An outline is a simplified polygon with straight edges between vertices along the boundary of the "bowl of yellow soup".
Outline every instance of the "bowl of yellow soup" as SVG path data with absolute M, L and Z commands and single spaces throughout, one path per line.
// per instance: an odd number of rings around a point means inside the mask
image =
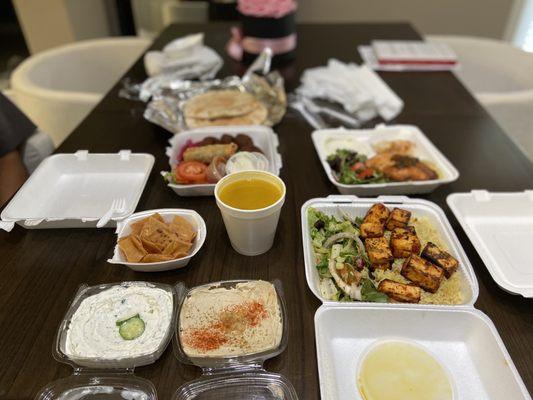
M 219 181 L 215 188 L 215 197 L 233 248 L 240 254 L 251 256 L 264 253 L 272 247 L 281 209 L 285 199 L 286 188 L 284 183 L 277 175 L 264 171 L 242 171 L 228 175 Z

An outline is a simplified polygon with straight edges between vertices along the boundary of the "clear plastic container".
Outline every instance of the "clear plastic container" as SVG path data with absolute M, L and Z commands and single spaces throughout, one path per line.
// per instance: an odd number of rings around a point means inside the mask
M 288 339 L 288 328 L 285 302 L 280 280 L 272 281 L 278 296 L 278 302 L 282 319 L 282 336 L 278 346 L 267 351 L 239 356 L 217 357 L 190 357 L 185 353 L 180 338 L 180 314 L 183 303 L 188 293 L 199 288 L 216 286 L 225 287 L 231 287 L 239 283 L 253 281 L 251 280 L 233 280 L 212 283 L 188 289 L 182 284 L 178 284 L 177 289 L 179 303 L 177 317 L 177 328 L 174 335 L 174 351 L 177 358 L 182 363 L 195 365 L 203 369 L 203 373 L 201 377 L 185 384 L 179 388 L 173 396 L 174 400 L 205 399 L 219 399 L 227 397 L 233 400 L 246 399 L 298 400 L 297 395 L 291 383 L 283 375 L 267 372 L 263 367 L 264 361 L 282 353 L 286 347 Z
M 85 284 L 80 286 L 69 307 L 58 330 L 56 337 L 53 355 L 56 360 L 71 365 L 75 372 L 69 377 L 55 381 L 46 386 L 36 397 L 40 400 L 83 398 L 98 398 L 105 394 L 106 398 L 113 399 L 151 400 L 157 398 L 155 388 L 151 382 L 133 375 L 134 368 L 155 362 L 163 353 L 171 340 L 176 324 L 177 309 L 179 304 L 176 288 L 169 285 L 146 282 L 123 282 L 91 286 Z M 172 296 L 172 314 L 166 332 L 156 350 L 151 353 L 133 357 L 112 359 L 95 357 L 82 358 L 69 356 L 65 350 L 67 334 L 70 322 L 74 314 L 80 305 L 85 299 L 116 286 L 132 287 L 133 285 L 161 289 L 169 292 Z

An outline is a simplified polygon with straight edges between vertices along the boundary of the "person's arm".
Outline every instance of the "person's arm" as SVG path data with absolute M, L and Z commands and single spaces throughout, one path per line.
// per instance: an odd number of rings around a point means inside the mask
M 36 127 L 10 100 L 0 93 L 0 206 L 4 204 L 20 187 L 28 177 L 28 173 L 23 163 L 19 150 L 22 145 L 35 131 Z
M 10 199 L 13 194 L 19 189 L 28 177 L 27 171 L 22 161 L 21 155 L 17 149 L 16 149 L 0 157 L 0 206 L 1 206 Z

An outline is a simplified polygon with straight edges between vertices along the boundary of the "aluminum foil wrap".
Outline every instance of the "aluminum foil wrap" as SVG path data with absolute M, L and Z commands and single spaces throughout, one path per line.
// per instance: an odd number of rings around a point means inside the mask
M 166 77 L 156 77 L 148 79 L 138 89 L 138 97 L 144 101 L 149 100 L 144 115 L 147 120 L 162 127 L 175 134 L 188 129 L 183 111 L 185 105 L 188 100 L 197 95 L 213 90 L 235 90 L 250 93 L 267 108 L 267 116 L 263 124 L 268 126 L 272 126 L 280 121 L 285 113 L 287 105 L 287 100 L 282 76 L 276 71 L 269 72 L 272 53 L 267 48 L 249 68 L 242 78 L 235 76 L 230 76 L 223 79 L 200 81 L 173 79 Z

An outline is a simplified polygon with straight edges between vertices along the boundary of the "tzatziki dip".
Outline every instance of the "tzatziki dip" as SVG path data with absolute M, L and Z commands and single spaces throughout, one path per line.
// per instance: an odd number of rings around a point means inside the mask
M 87 358 L 114 359 L 133 358 L 154 353 L 160 346 L 170 328 L 173 311 L 173 297 L 171 292 L 163 289 L 150 286 L 142 283 L 127 285 L 117 285 L 86 298 L 79 305 L 71 319 L 66 332 L 65 354 L 71 358 Z
M 339 134 L 335 135 L 332 135 L 326 138 L 323 142 L 323 149 L 325 154 L 328 155 L 336 152 L 336 151 L 341 149 L 354 151 L 361 154 L 365 154 L 367 156 L 371 156 L 376 153 L 371 146 L 366 142 L 355 138 L 347 134 Z

